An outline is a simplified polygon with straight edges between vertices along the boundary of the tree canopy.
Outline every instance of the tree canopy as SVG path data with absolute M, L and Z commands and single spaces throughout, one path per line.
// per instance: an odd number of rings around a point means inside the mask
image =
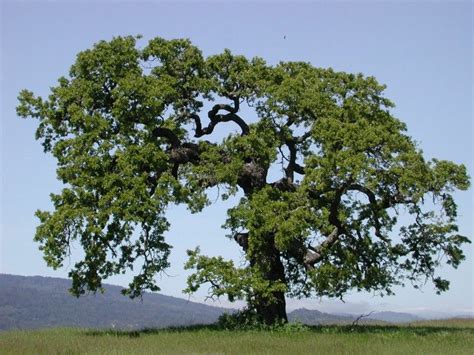
M 209 284 L 211 296 L 226 296 L 231 300 L 245 300 L 250 308 L 267 324 L 286 319 L 285 296 L 300 297 L 319 296 L 342 297 L 349 290 L 368 290 L 391 295 L 393 286 L 409 281 L 416 286 L 430 278 L 438 291 L 448 290 L 449 282 L 436 275 L 436 267 L 445 262 L 456 268 L 464 257 L 461 246 L 470 239 L 458 234 L 456 205 L 452 194 L 456 189 L 465 190 L 470 186 L 465 166 L 442 160 L 427 161 L 419 148 L 406 132 L 406 125 L 391 114 L 393 103 L 384 96 L 384 87 L 372 77 L 318 68 L 304 62 L 282 62 L 271 66 L 259 57 L 250 59 L 227 51 L 206 57 L 188 40 L 155 38 L 142 48 L 137 46 L 137 38 L 129 36 L 100 42 L 79 54 L 67 77 L 61 77 L 46 100 L 24 89 L 19 96 L 18 115 L 39 120 L 36 137 L 57 160 L 57 177 L 66 185 L 60 193 L 51 195 L 54 211 L 37 211 L 40 222 L 35 237 L 49 266 L 61 268 L 74 240 L 82 246 L 84 256 L 70 271 L 73 293 L 79 295 L 88 290 L 97 291 L 107 277 L 133 268 L 135 275 L 125 292 L 134 298 L 146 290 L 159 290 L 155 276 L 167 268 L 171 246 L 166 242 L 165 235 L 170 226 L 166 218 L 166 207 L 171 204 L 186 204 L 193 214 L 211 204 L 206 193 L 218 185 L 223 199 L 233 195 L 240 196 L 240 201 L 226 212 L 228 217 L 223 226 L 245 254 L 245 261 L 241 266 L 220 257 L 203 256 L 198 248 L 188 251 L 189 259 L 185 267 L 194 271 L 188 280 L 186 292 L 195 292 L 202 284 Z M 228 135 L 222 138 L 213 134 L 217 125 L 230 129 Z

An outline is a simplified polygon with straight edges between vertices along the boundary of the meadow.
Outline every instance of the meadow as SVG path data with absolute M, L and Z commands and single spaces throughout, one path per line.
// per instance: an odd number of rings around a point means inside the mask
M 474 319 L 453 319 L 452 320 L 419 322 L 403 325 L 333 325 L 308 327 L 298 324 L 291 324 L 278 328 L 269 329 L 233 330 L 220 329 L 215 326 L 198 326 L 183 328 L 172 328 L 157 330 L 128 331 L 110 330 L 92 330 L 67 328 L 61 329 L 23 330 L 0 332 L 0 354 L 195 354 L 473 354 L 474 346 Z

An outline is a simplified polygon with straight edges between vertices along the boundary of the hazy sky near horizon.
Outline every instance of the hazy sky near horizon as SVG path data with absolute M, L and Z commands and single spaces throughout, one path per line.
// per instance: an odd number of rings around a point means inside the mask
M 472 2 L 384 2 L 282 2 L 234 1 L 224 4 L 217 1 L 166 2 L 150 1 L 73 1 L 66 3 L 54 1 L 2 1 L 1 6 L 1 173 L 0 273 L 67 277 L 67 267 L 56 271 L 47 268 L 33 239 L 38 220 L 33 216 L 36 209 L 50 209 L 49 193 L 61 190 L 61 184 L 56 180 L 55 160 L 42 152 L 42 148 L 33 136 L 38 122 L 16 118 L 17 94 L 24 87 L 46 97 L 59 76 L 66 75 L 78 52 L 90 47 L 97 41 L 119 35 L 142 34 L 141 44 L 156 36 L 171 38 L 187 37 L 207 55 L 219 53 L 225 48 L 249 57 L 260 56 L 272 64 L 291 60 L 306 61 L 318 66 L 375 76 L 378 81 L 387 85 L 386 96 L 395 102 L 394 115 L 407 123 L 409 132 L 419 144 L 428 158 L 446 159 L 465 164 L 473 177 L 472 44 Z M 456 271 L 447 266 L 439 272 L 451 280 L 451 290 L 438 297 L 429 282 L 422 291 L 413 290 L 410 285 L 396 289 L 397 295 L 381 298 L 365 293 L 348 295 L 345 304 L 339 301 L 316 300 L 290 301 L 289 308 L 304 307 L 333 311 L 400 310 L 473 311 L 473 245 L 465 247 L 467 259 Z M 190 215 L 183 207 L 170 207 L 169 215 L 172 226 L 166 238 L 174 247 L 171 257 L 172 266 L 161 280 L 162 293 L 182 297 L 181 291 L 185 286 L 186 274 L 183 269 L 185 250 L 200 245 L 203 253 L 241 260 L 239 246 L 224 237 L 225 233 L 220 227 L 225 219 L 225 204 L 216 203 L 199 215 Z M 458 193 L 460 234 L 473 237 L 473 188 L 466 192 Z M 126 285 L 131 275 L 110 278 L 107 283 Z M 190 300 L 202 301 L 206 293 L 205 287 Z M 223 299 L 220 305 L 229 305 Z

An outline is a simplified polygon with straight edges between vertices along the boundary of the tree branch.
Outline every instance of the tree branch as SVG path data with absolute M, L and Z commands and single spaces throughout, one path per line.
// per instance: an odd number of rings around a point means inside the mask
M 333 225 L 338 228 L 342 231 L 342 225 L 338 218 L 337 213 L 338 215 L 338 209 L 341 199 L 342 195 L 343 195 L 347 188 L 347 184 L 345 184 L 336 190 L 335 196 L 333 201 L 332 202 L 330 207 L 329 222 Z
M 347 234 L 347 232 L 337 216 L 338 212 L 338 208 L 342 197 L 347 188 L 347 184 L 343 184 L 338 190 L 337 188 L 335 196 L 330 206 L 329 221 L 335 228 L 326 238 L 322 243 L 315 247 L 308 247 L 307 252 L 304 259 L 305 263 L 305 267 L 308 269 L 313 269 L 315 264 L 321 260 L 323 256 L 323 251 L 328 248 L 329 248 L 337 242 L 340 235 Z
M 304 141 L 310 137 L 311 137 L 312 134 L 311 131 L 309 131 L 307 132 L 301 136 L 297 137 L 294 138 L 294 141 L 299 144 L 303 143 Z
M 292 182 L 294 179 L 294 172 L 304 175 L 304 167 L 300 166 L 296 161 L 297 155 L 296 144 L 295 142 L 292 138 L 291 140 L 287 140 L 285 143 L 287 146 L 290 152 L 289 162 L 285 170 L 286 177 Z
M 297 137 L 292 136 L 288 137 L 287 134 L 291 134 L 292 132 L 279 131 L 285 145 L 288 147 L 290 154 L 289 158 L 283 157 L 288 160 L 288 164 L 285 169 L 285 174 L 287 178 L 290 182 L 293 182 L 295 172 L 304 176 L 305 172 L 305 168 L 296 162 L 297 156 L 297 145 L 302 143 L 311 136 L 311 132 L 307 132 L 301 136 Z M 293 120 L 289 117 L 288 123 Z M 282 155 L 284 154 L 280 151 Z
M 281 191 L 296 191 L 296 190 L 299 186 L 299 185 L 294 183 L 287 178 L 285 177 L 281 179 L 271 183 L 269 183 L 270 186 L 277 189 Z
M 170 129 L 161 127 L 156 127 L 152 132 L 153 138 L 162 137 L 168 139 L 171 145 L 171 149 L 169 151 L 169 162 L 173 164 L 171 170 L 171 174 L 177 179 L 179 165 L 189 162 L 197 161 L 199 158 L 199 154 L 198 145 L 193 143 L 182 143 L 176 134 Z
M 245 253 L 247 251 L 248 247 L 248 238 L 249 234 L 247 233 L 236 233 L 233 237 L 234 240 L 241 246 Z
M 231 113 L 236 113 L 239 111 L 240 107 L 240 102 L 238 97 L 233 96 L 229 97 L 233 100 L 234 106 L 232 107 L 231 105 L 225 104 L 217 104 L 213 106 L 212 110 L 208 113 L 208 117 L 211 118 L 211 115 L 215 115 L 220 109 L 225 110 Z
M 322 243 L 315 247 L 311 247 L 311 246 L 307 248 L 307 252 L 304 258 L 305 267 L 308 269 L 313 269 L 315 264 L 321 260 L 323 256 L 323 251 L 331 246 L 337 242 L 339 235 L 339 228 L 335 227 L 334 229 L 326 238 Z
M 181 144 L 179 139 L 175 133 L 171 130 L 167 128 L 160 127 L 156 127 L 158 128 L 153 129 L 152 133 L 153 137 L 161 137 L 166 138 L 170 141 L 172 148 L 178 148 Z
M 226 104 L 218 104 L 214 105 L 212 109 L 208 112 L 208 116 L 210 120 L 210 122 L 207 127 L 203 128 L 200 117 L 194 113 L 189 115 L 194 119 L 195 123 L 195 137 L 198 138 L 204 135 L 207 135 L 212 133 L 216 125 L 221 122 L 227 122 L 232 121 L 239 125 L 242 131 L 242 135 L 247 135 L 249 132 L 249 128 L 245 121 L 241 117 L 236 114 L 239 110 L 240 105 L 238 97 L 232 97 L 234 102 L 234 106 Z M 218 114 L 219 110 L 223 110 L 229 112 L 226 114 Z
M 352 327 L 356 326 L 361 319 L 364 318 L 368 317 L 374 313 L 376 311 L 372 311 L 366 314 L 362 314 L 357 317 L 352 323 Z
M 361 192 L 365 194 L 369 200 L 369 204 L 372 214 L 373 222 L 374 220 L 375 235 L 382 240 L 386 242 L 391 241 L 381 233 L 381 225 L 377 215 L 379 206 L 382 209 L 377 201 L 374 193 L 369 189 L 359 184 L 351 184 L 348 188 L 348 190 L 353 190 Z M 389 207 L 391 206 L 387 206 L 387 208 Z

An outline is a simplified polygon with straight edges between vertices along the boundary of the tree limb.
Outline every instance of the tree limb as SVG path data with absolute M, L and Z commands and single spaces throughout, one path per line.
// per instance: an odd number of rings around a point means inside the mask
M 369 204 L 372 214 L 373 222 L 374 220 L 375 235 L 382 240 L 386 242 L 391 241 L 381 233 L 381 226 L 380 222 L 378 218 L 378 209 L 383 207 L 377 202 L 375 194 L 369 189 L 359 184 L 351 184 L 348 188 L 348 190 L 353 190 L 361 192 L 365 194 L 369 200 Z M 391 206 L 388 204 L 387 208 Z
M 342 195 L 343 195 L 347 188 L 347 184 L 343 184 L 338 190 L 337 188 L 335 196 L 330 206 L 329 221 L 335 228 L 333 230 L 326 238 L 326 239 L 317 246 L 307 248 L 307 252 L 304 259 L 305 263 L 305 267 L 308 269 L 313 269 L 315 264 L 321 260 L 323 256 L 323 251 L 328 248 L 329 248 L 337 242 L 340 235 L 347 234 L 347 232 L 343 225 L 339 220 L 338 215 L 338 210 Z
M 156 128 L 152 130 L 152 134 L 156 139 L 156 137 L 160 137 L 167 138 L 170 142 L 172 148 L 176 148 L 180 146 L 180 141 L 177 135 L 170 129 L 161 127 Z
M 366 314 L 362 314 L 357 317 L 352 323 L 352 327 L 356 326 L 361 319 L 364 318 L 368 317 L 374 313 L 376 311 L 372 311 Z
M 247 135 L 249 132 L 249 128 L 245 121 L 241 117 L 236 114 L 238 112 L 240 105 L 238 97 L 232 97 L 234 102 L 234 106 L 226 104 L 218 104 L 214 105 L 212 109 L 208 112 L 208 116 L 210 120 L 210 122 L 207 127 L 203 128 L 200 117 L 194 113 L 189 116 L 194 119 L 195 123 L 195 137 L 198 138 L 204 135 L 207 135 L 212 133 L 216 125 L 221 122 L 227 122 L 232 121 L 239 125 L 242 131 L 242 135 Z M 223 110 L 229 112 L 226 114 L 218 114 L 219 110 Z
M 247 251 L 248 247 L 248 238 L 249 234 L 247 233 L 236 233 L 233 237 L 234 240 L 241 246 L 245 253 Z
M 168 139 L 172 148 L 169 151 L 169 162 L 173 164 L 171 169 L 171 173 L 176 179 L 178 174 L 179 165 L 189 162 L 197 161 L 199 158 L 199 154 L 198 145 L 193 143 L 182 143 L 176 134 L 170 129 L 161 127 L 156 127 L 152 132 L 153 138 L 162 137 Z
M 294 141 L 299 144 L 302 143 L 312 135 L 311 131 L 309 131 L 307 132 L 301 136 L 297 137 L 294 137 Z
M 285 170 L 286 177 L 292 182 L 294 179 L 294 172 L 304 175 L 304 167 L 300 166 L 297 162 L 296 164 L 297 152 L 296 145 L 295 141 L 291 139 L 292 140 L 287 140 L 285 143 L 287 146 L 290 152 L 289 162 Z
M 308 269 L 313 269 L 315 264 L 321 260 L 323 256 L 323 250 L 328 248 L 337 242 L 339 235 L 339 230 L 337 226 L 326 238 L 322 243 L 315 247 L 309 246 L 306 254 L 304 258 L 305 267 Z
M 281 191 L 296 191 L 296 190 L 299 186 L 299 185 L 289 180 L 289 179 L 285 177 L 281 179 L 271 183 L 269 183 L 270 186 L 277 189 Z

